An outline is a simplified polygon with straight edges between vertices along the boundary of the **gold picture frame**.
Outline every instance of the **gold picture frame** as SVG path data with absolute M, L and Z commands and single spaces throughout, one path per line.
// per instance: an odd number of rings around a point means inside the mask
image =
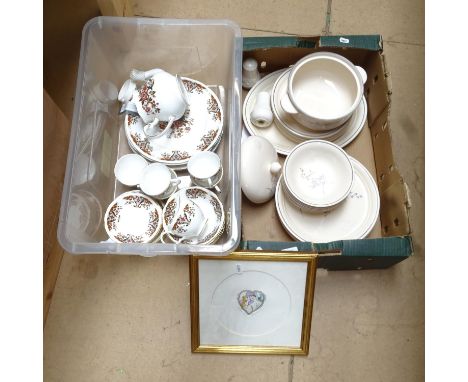
M 264 252 L 238 251 L 226 256 L 217 256 L 195 255 L 190 256 L 190 291 L 191 313 L 191 340 L 192 352 L 197 353 L 227 353 L 250 354 L 268 354 L 291 355 L 307 355 L 309 351 L 309 346 L 314 293 L 317 263 L 317 255 L 303 252 L 281 252 L 277 253 L 269 252 Z M 209 345 L 200 343 L 200 325 L 199 302 L 199 260 L 247 261 L 297 262 L 307 262 L 307 268 L 304 293 L 304 302 L 302 316 L 302 325 L 300 345 L 297 347 L 283 346 L 241 345 Z

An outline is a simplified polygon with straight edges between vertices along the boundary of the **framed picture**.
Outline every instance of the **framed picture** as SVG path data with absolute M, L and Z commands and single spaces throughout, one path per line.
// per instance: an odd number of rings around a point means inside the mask
M 225 257 L 194 255 L 190 257 L 190 269 L 192 352 L 221 353 L 234 353 L 295 354 L 308 355 L 316 269 L 317 255 L 305 253 L 236 252 Z

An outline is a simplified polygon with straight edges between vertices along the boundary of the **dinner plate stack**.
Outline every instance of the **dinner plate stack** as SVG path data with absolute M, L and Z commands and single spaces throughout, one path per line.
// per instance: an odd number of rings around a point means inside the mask
M 372 176 L 360 162 L 350 157 L 354 172 L 354 179 L 350 192 L 344 200 L 332 209 L 320 212 L 308 210 L 299 206 L 293 202 L 291 197 L 286 194 L 286 188 L 283 179 L 278 182 L 275 197 L 276 208 L 281 222 L 286 231 L 297 240 L 306 242 L 323 243 L 339 240 L 364 239 L 371 231 L 377 221 L 379 214 L 380 200 L 377 186 Z

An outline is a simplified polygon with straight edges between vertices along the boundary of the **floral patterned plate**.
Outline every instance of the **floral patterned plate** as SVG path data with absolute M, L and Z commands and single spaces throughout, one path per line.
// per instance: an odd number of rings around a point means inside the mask
M 147 196 L 137 191 L 131 191 L 122 194 L 115 199 L 109 206 L 106 212 L 104 220 L 105 229 L 112 240 L 122 243 L 146 243 L 152 241 L 160 231 L 162 226 L 162 211 L 159 204 Z
M 172 220 L 175 213 L 178 198 L 176 194 L 184 192 L 187 198 L 195 202 L 201 209 L 206 219 L 208 219 L 205 227 L 201 234 L 201 239 L 197 241 L 196 239 L 187 239 L 180 242 L 183 244 L 198 244 L 207 245 L 212 244 L 219 239 L 223 232 L 225 219 L 223 206 L 218 197 L 212 192 L 201 187 L 193 187 L 183 188 L 169 198 L 163 210 L 163 217 L 165 226 Z M 173 235 L 169 234 L 167 235 L 175 244 L 176 240 Z
M 219 143 L 222 134 L 223 122 L 223 113 L 221 103 L 213 91 L 203 84 L 195 80 L 187 78 L 182 78 L 183 83 L 187 90 L 189 102 L 189 106 L 185 114 L 181 119 L 174 122 L 172 128 L 163 136 L 156 138 L 147 138 L 143 132 L 144 122 L 139 116 L 127 114 L 125 118 L 125 132 L 130 145 L 135 151 L 150 161 L 160 162 L 172 167 L 180 167 L 185 166 L 192 155 L 197 152 L 211 150 Z
M 319 243 L 340 240 L 360 239 L 366 237 L 375 225 L 379 215 L 380 202 L 378 189 L 372 176 L 362 164 L 353 158 L 350 158 L 353 166 L 355 175 L 354 182 L 349 195 L 342 203 L 335 208 L 327 212 L 315 213 L 306 211 L 299 208 L 287 198 L 283 189 L 281 178 L 278 183 L 275 196 L 276 208 L 282 224 L 288 233 L 297 240 L 302 241 Z

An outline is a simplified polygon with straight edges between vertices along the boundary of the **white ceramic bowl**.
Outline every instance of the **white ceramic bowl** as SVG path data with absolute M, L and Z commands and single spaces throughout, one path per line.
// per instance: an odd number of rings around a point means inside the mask
M 298 61 L 291 70 L 289 75 L 287 95 L 282 98 L 281 102 L 286 111 L 292 115 L 298 122 L 309 128 L 320 131 L 335 129 L 347 121 L 360 103 L 364 90 L 363 85 L 367 78 L 365 70 L 354 65 L 344 57 L 337 54 L 326 52 L 319 52 L 307 56 Z
M 322 140 L 310 140 L 296 146 L 288 156 L 284 164 L 283 176 L 284 184 L 287 189 L 288 195 L 295 204 L 311 210 L 318 209 L 328 209 L 337 205 L 347 197 L 351 189 L 354 177 L 353 166 L 347 154 L 338 146 L 330 142 Z

